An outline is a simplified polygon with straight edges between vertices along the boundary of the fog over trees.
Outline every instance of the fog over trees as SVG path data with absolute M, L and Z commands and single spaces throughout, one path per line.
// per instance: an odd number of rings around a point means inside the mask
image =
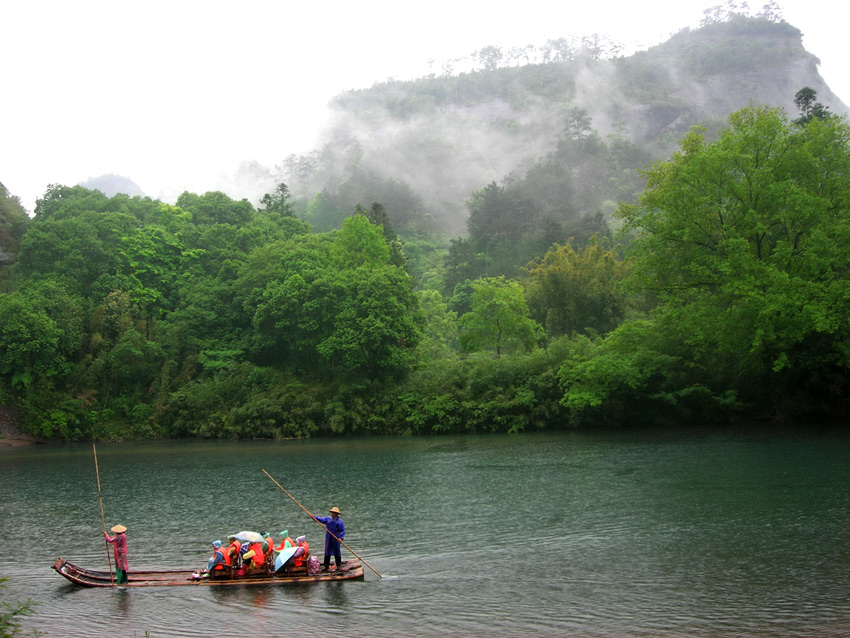
M 748 105 L 751 100 L 796 111 L 793 95 L 807 85 L 839 114 L 847 110 L 823 82 L 817 71 L 817 59 L 803 49 L 799 30 L 781 20 L 781 11 L 771 2 L 753 18 L 733 4 L 707 10 L 701 29 L 682 31 L 662 44 L 625 57 L 621 48 L 599 36 L 563 39 L 513 52 L 491 46 L 413 82 L 388 81 L 337 96 L 332 103 L 334 113 L 324 145 L 307 156 L 290 156 L 266 175 L 271 182 L 284 181 L 310 208 L 307 214 L 324 223 L 339 222 L 353 205 L 381 201 L 400 233 L 412 222 L 454 235 L 465 233 L 469 194 L 492 182 L 522 179 L 530 168 L 548 154 L 560 152 L 559 162 L 582 174 L 574 176 L 571 190 L 594 187 L 593 197 L 575 202 L 580 208 L 564 213 L 565 219 L 594 212 L 635 192 L 605 186 L 606 180 L 631 180 L 631 174 L 650 160 L 663 159 L 675 150 L 677 141 L 696 123 L 717 129 L 731 112 Z M 600 143 L 622 154 L 605 165 L 587 147 L 560 148 L 584 133 L 592 133 Z M 623 157 L 623 145 L 640 148 L 639 154 Z M 568 169 L 554 166 L 559 181 Z

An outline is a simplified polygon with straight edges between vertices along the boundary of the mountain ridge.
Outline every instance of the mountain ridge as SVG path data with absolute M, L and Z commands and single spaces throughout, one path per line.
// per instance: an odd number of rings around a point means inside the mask
M 338 197 L 338 217 L 372 195 L 381 196 L 381 187 L 357 187 L 354 181 L 393 182 L 409 187 L 410 198 L 435 225 L 451 234 L 463 233 L 469 196 L 489 183 L 501 181 L 554 150 L 569 118 L 578 108 L 590 118 L 592 129 L 602 136 L 617 135 L 646 148 L 655 160 L 667 157 L 690 128 L 699 123 L 711 130 L 721 127 L 729 114 L 752 102 L 782 107 L 793 114 L 795 92 L 806 85 L 814 89 L 822 102 L 838 115 L 848 113 L 847 107 L 833 94 L 817 70 L 818 59 L 803 48 L 801 31 L 786 22 L 735 15 L 694 30 L 684 29 L 661 44 L 627 57 L 601 59 L 585 51 L 577 51 L 571 59 L 555 63 L 541 63 L 374 84 L 371 88 L 344 92 L 332 100 L 333 113 L 322 148 L 311 155 L 287 158 L 281 175 L 296 196 L 309 199 L 321 192 Z M 390 204 L 386 207 L 393 223 L 415 215 L 414 211 L 401 212 Z M 309 203 L 305 217 L 311 218 Z

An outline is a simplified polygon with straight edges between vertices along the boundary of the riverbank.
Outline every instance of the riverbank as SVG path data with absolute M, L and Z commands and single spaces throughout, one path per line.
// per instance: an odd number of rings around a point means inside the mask
M 23 445 L 31 445 L 39 442 L 36 438 L 22 431 L 19 427 L 14 409 L 6 406 L 0 406 L 0 447 L 7 447 Z

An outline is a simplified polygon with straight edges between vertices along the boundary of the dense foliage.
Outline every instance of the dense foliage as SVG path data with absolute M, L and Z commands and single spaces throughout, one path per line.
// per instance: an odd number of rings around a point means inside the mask
M 0 266 L 14 263 L 19 249 L 20 242 L 27 228 L 29 219 L 18 197 L 11 195 L 4 185 L 0 182 Z
M 627 321 L 560 371 L 566 387 L 564 402 L 578 418 L 623 420 L 626 406 L 640 406 L 639 414 L 678 420 L 696 417 L 725 418 L 733 409 L 758 407 L 761 413 L 787 418 L 811 414 L 842 416 L 847 412 L 847 367 L 850 350 L 850 129 L 845 121 L 832 117 L 815 118 L 804 124 L 789 123 L 782 110 L 752 106 L 730 116 L 730 124 L 712 143 L 697 129 L 681 142 L 681 150 L 668 162 L 659 163 L 647 172 L 648 186 L 637 205 L 625 205 L 620 212 L 634 236 L 632 243 L 633 266 L 627 282 L 632 290 L 651 294 L 656 303 L 644 321 Z
M 51 187 L 39 204 L 22 246 L 8 293 L 0 297 L 0 370 L 3 401 L 15 403 L 28 429 L 36 435 L 67 438 L 141 436 L 281 436 L 303 434 L 325 428 L 325 393 L 353 393 L 349 385 L 403 377 L 414 359 L 423 324 L 410 276 L 404 269 L 396 236 L 368 219 L 381 217 L 380 205 L 350 216 L 339 231 L 314 235 L 307 224 L 292 217 L 283 184 L 258 212 L 247 200 L 234 201 L 222 193 L 182 194 L 175 207 L 144 198 L 108 197 L 81 187 Z
M 16 263 L 5 268 L 7 287 L 0 301 L 0 388 L 3 402 L 14 405 L 28 431 L 44 438 L 231 437 L 273 437 L 380 432 L 511 430 L 559 425 L 559 389 L 552 356 L 563 349 L 538 350 L 544 333 L 531 316 L 523 285 L 503 277 L 477 279 L 470 283 L 470 307 L 460 319 L 441 294 L 440 258 L 446 253 L 435 244 L 411 241 L 410 258 L 380 204 L 352 211 L 340 230 L 316 234 L 292 214 L 283 184 L 259 209 L 218 192 L 180 195 L 176 206 L 140 197 L 111 196 L 79 187 L 51 186 L 39 201 Z M 451 417 L 445 424 L 435 420 L 441 413 Z M 529 274 L 529 286 L 543 275 Z M 547 262 L 549 274 L 559 268 Z M 586 251 L 599 252 L 595 242 Z
M 354 210 L 338 231 L 319 233 L 271 202 L 263 211 L 219 193 L 184 194 L 176 207 L 142 198 L 112 197 L 82 188 L 51 187 L 40 202 L 0 301 L 0 373 L 3 401 L 15 405 L 31 433 L 46 437 L 277 437 L 334 434 L 511 431 L 590 424 L 726 421 L 739 415 L 792 418 L 840 416 L 847 408 L 850 337 L 850 126 L 828 112 L 804 122 L 789 122 L 782 110 L 753 106 L 735 113 L 714 141 L 695 128 L 672 158 L 646 170 L 647 187 L 637 203 L 620 206 L 629 260 L 606 238 L 595 234 L 582 244 L 556 244 L 515 278 L 479 276 L 444 298 L 439 275 L 434 288 L 416 288 L 404 250 L 381 205 Z

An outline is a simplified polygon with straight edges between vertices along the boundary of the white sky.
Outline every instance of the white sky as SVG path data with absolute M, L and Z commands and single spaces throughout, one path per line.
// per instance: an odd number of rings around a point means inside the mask
M 343 1 L 233 0 L 147 0 L 6 0 L 0 13 L 2 76 L 0 159 L 0 180 L 31 211 L 49 183 L 75 184 L 109 172 L 131 178 L 149 195 L 171 201 L 184 189 L 199 193 L 220 189 L 242 160 L 254 160 L 271 167 L 289 155 L 311 151 L 326 117 L 325 106 L 333 96 L 347 89 L 368 87 L 391 77 L 408 79 L 429 73 L 427 63 L 460 57 L 486 46 L 542 45 L 549 39 L 598 33 L 632 48 L 657 44 L 682 28 L 698 26 L 704 9 L 725 3 L 711 0 L 611 0 L 589 3 L 561 0 L 525 0 L 508 4 L 484 0 L 427 0 L 421 3 L 377 0 Z M 850 3 L 818 7 L 808 0 L 777 0 L 785 20 L 802 30 L 804 47 L 821 59 L 820 73 L 844 103 L 850 103 L 850 76 L 844 67 Z M 757 0 L 750 8 L 756 14 L 767 0 Z M 250 194 L 229 193 L 237 199 Z

